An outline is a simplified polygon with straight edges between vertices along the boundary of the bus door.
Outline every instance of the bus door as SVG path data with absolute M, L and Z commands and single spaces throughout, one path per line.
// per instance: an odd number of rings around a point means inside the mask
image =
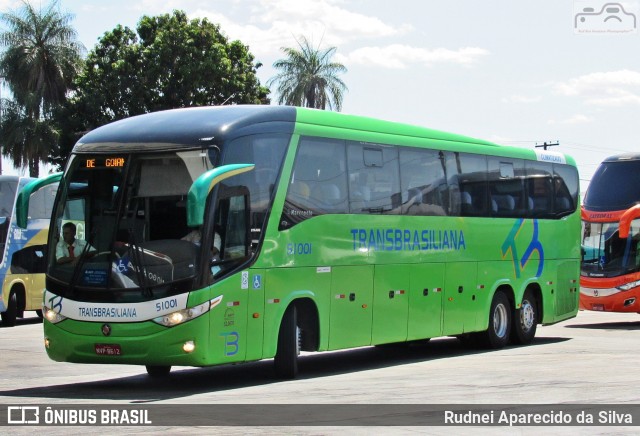
M 414 340 L 430 338 L 441 336 L 442 332 L 442 300 L 443 296 L 445 264 L 439 263 L 432 264 L 420 264 L 410 266 L 409 312 L 408 327 L 408 340 Z
M 446 264 L 446 272 L 443 311 L 443 335 L 454 335 L 476 330 L 477 294 L 476 284 L 477 274 L 477 262 L 453 262 Z
M 372 340 L 372 344 L 379 344 L 405 341 L 407 337 L 407 325 L 410 281 L 409 274 L 409 265 L 376 265 L 375 269 L 374 286 L 374 298 Z
M 373 291 L 373 281 L 374 265 L 364 266 L 338 266 L 332 268 L 331 289 L 331 301 L 329 339 L 329 349 L 351 348 L 371 344 Z
M 216 190 L 217 196 L 216 208 L 209 215 L 209 227 L 213 230 L 208 237 L 203 238 L 203 253 L 205 264 L 205 275 L 209 275 L 209 280 L 216 283 L 214 296 L 223 295 L 223 306 L 221 311 L 216 312 L 217 316 L 211 318 L 213 349 L 221 350 L 223 362 L 230 362 L 261 358 L 263 327 L 261 322 L 248 323 L 249 313 L 262 313 L 264 306 L 264 270 L 243 270 L 238 274 L 234 274 L 225 279 L 236 267 L 246 262 L 250 254 L 249 250 L 250 244 L 249 220 L 250 202 L 248 189 L 244 186 L 230 186 L 220 182 Z M 248 350 L 255 354 L 247 358 Z M 220 246 L 215 246 L 218 237 Z

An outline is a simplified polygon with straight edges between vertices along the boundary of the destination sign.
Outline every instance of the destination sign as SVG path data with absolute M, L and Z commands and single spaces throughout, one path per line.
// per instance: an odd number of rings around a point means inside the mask
M 85 159 L 85 168 L 120 168 L 124 167 L 126 161 L 124 157 L 97 157 L 93 158 L 89 158 Z

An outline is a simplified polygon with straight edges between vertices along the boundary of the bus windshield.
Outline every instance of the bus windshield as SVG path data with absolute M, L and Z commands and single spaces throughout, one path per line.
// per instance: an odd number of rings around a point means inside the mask
M 75 288 L 118 289 L 142 289 L 149 293 L 154 287 L 169 285 L 191 280 L 195 277 L 196 267 L 200 253 L 200 241 L 193 238 L 181 239 L 191 231 L 186 224 L 186 196 L 195 178 L 214 166 L 216 152 L 204 153 L 198 150 L 139 155 L 89 155 L 75 156 L 69 166 L 56 209 L 55 225 L 50 246 L 55 248 L 49 256 L 50 276 L 54 282 L 69 285 L 71 290 Z
M 619 238 L 619 222 L 601 223 L 583 222 L 582 239 L 582 275 L 596 277 L 610 277 L 640 271 L 640 256 L 638 252 L 638 243 L 640 239 L 640 220 L 633 220 L 628 238 Z
M 598 168 L 593 177 L 584 200 L 584 205 L 586 209 L 593 211 L 610 211 L 625 210 L 638 203 L 638 192 L 637 187 L 640 186 L 640 160 L 617 160 L 619 161 L 603 162 Z
M 62 181 L 53 217 L 51 233 L 47 290 L 82 301 L 141 301 L 190 291 L 212 282 L 248 259 L 250 250 L 254 252 L 259 244 L 284 154 L 290 136 L 278 134 L 257 134 L 232 139 L 218 146 L 191 148 L 175 146 L 172 151 L 151 144 L 147 147 L 140 147 L 128 153 L 94 154 L 89 151 L 73 155 Z M 204 212 L 202 225 L 190 227 L 188 221 L 188 192 L 198 177 L 215 168 L 239 163 L 256 165 L 253 171 L 232 176 L 215 185 L 207 198 L 199 198 L 198 205 Z M 65 232 L 76 235 L 65 237 Z

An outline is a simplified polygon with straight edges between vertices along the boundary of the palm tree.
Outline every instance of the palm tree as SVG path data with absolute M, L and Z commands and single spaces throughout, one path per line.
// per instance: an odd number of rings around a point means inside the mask
M 23 0 L 23 7 L 17 11 L 0 14 L 0 19 L 6 24 L 7 30 L 0 32 L 0 44 L 4 49 L 0 59 L 0 72 L 10 89 L 14 99 L 19 108 L 9 106 L 12 110 L 4 112 L 1 117 L 4 147 L 3 153 L 14 160 L 14 165 L 24 167 L 28 161 L 30 176 L 37 177 L 39 162 L 46 160 L 48 148 L 56 144 L 42 144 L 42 138 L 24 132 L 41 132 L 44 125 L 48 133 L 52 128 L 53 111 L 65 101 L 67 93 L 78 70 L 85 49 L 77 39 L 77 33 L 70 24 L 73 15 L 59 12 L 58 0 L 53 0 L 45 10 L 34 8 L 28 1 Z
M 326 49 L 314 48 L 306 38 L 302 37 L 302 41 L 296 40 L 300 49 L 283 47 L 286 58 L 274 62 L 273 67 L 280 71 L 277 75 L 267 81 L 267 85 L 270 86 L 277 83 L 278 103 L 287 105 L 302 106 L 319 109 L 325 109 L 328 104 L 329 109 L 341 110 L 344 92 L 348 90 L 345 84 L 337 75 L 347 71 L 346 67 L 339 63 L 330 61 L 336 50 L 336 46 Z

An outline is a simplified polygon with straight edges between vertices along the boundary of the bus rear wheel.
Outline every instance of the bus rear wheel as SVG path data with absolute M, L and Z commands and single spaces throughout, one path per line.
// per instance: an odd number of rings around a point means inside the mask
M 15 292 L 11 291 L 7 303 L 7 307 L 6 311 L 1 313 L 2 322 L 4 326 L 11 327 L 16 326 L 17 311 L 18 313 L 17 306 L 17 297 Z
M 146 365 L 146 370 L 148 374 L 151 378 L 160 378 L 167 377 L 169 374 L 171 370 L 171 366 L 153 365 Z
M 277 351 L 274 360 L 274 366 L 277 378 L 292 379 L 296 377 L 298 373 L 298 358 L 300 351 L 300 329 L 297 323 L 297 313 L 295 305 L 291 305 L 286 309 L 280 328 L 278 338 Z
M 483 332 L 481 337 L 483 345 L 488 348 L 497 349 L 503 348 L 508 342 L 510 337 L 511 319 L 511 311 L 509 301 L 505 294 L 501 291 L 497 291 L 494 296 L 492 302 L 489 317 L 489 325 L 487 330 Z
M 537 327 L 538 317 L 537 302 L 532 291 L 530 290 L 526 290 L 522 301 L 520 309 L 515 311 L 512 326 L 511 337 L 511 341 L 516 344 L 525 345 L 531 343 L 535 336 Z

